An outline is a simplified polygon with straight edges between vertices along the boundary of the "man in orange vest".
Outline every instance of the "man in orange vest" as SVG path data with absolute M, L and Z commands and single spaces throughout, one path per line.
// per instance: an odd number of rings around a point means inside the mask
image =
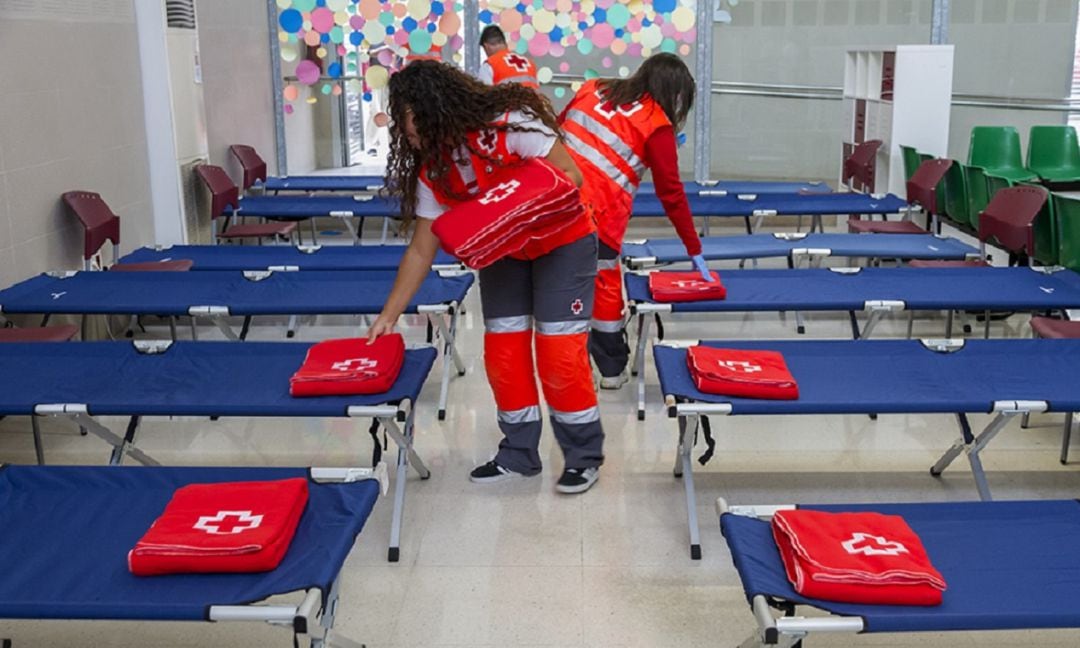
M 647 170 L 651 171 L 657 194 L 696 268 L 706 281 L 713 281 L 701 253 L 701 245 L 679 175 L 676 131 L 682 128 L 694 100 L 695 82 L 686 65 L 676 56 L 665 53 L 652 56 L 629 78 L 616 80 L 590 80 L 582 86 L 560 116 L 567 148 L 583 175 L 582 200 L 597 220 L 600 243 L 594 307 L 589 344 L 592 356 L 600 372 L 602 389 L 617 389 L 628 381 L 629 347 L 626 340 L 623 291 L 619 258 L 632 207 L 633 197 Z
M 496 25 L 489 25 L 482 31 L 480 43 L 487 57 L 486 61 L 481 66 L 479 74 L 480 80 L 490 85 L 497 85 L 505 83 L 518 83 L 534 89 L 539 89 L 536 66 L 532 60 L 525 56 L 509 50 L 504 32 Z

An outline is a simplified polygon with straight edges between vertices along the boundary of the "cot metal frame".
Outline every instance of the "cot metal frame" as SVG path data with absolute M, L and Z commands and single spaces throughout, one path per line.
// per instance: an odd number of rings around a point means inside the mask
M 977 434 L 973 431 L 966 412 L 940 412 L 955 415 L 961 434 L 929 470 L 932 476 L 939 477 L 952 462 L 962 454 L 966 454 L 975 484 L 981 500 L 990 502 L 992 496 L 979 453 L 1015 418 L 1033 412 L 1049 411 L 1049 402 L 1043 401 L 1005 399 L 994 401 L 990 412 L 995 416 Z M 689 401 L 666 393 L 663 398 L 670 418 L 675 419 L 678 427 L 678 446 L 673 475 L 684 480 L 691 559 L 701 559 L 700 532 L 697 516 L 692 454 L 703 417 L 714 416 L 718 417 L 735 415 L 731 404 Z M 927 348 L 936 352 L 948 353 L 961 349 L 964 345 L 963 339 L 921 339 L 921 343 Z M 698 344 L 698 341 L 672 342 L 659 343 L 672 348 L 685 348 Z M 850 411 L 847 415 L 878 415 L 876 411 Z M 789 415 L 808 416 L 814 413 Z

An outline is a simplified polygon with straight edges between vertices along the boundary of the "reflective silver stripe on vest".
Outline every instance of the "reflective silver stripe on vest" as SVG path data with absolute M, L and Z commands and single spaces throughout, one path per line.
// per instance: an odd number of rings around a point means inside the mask
M 549 408 L 551 416 L 556 422 L 571 425 L 578 425 L 591 423 L 599 421 L 599 409 L 596 405 L 587 409 L 574 412 L 563 412 Z
M 619 265 L 619 261 L 616 257 L 615 259 L 598 259 L 597 266 L 597 271 L 611 270 L 618 269 Z
M 538 422 L 541 420 L 540 407 L 537 405 L 511 411 L 499 410 L 497 416 L 499 422 L 510 424 L 522 424 L 532 422 Z
M 644 163 L 635 153 L 628 144 L 606 125 L 581 110 L 571 109 L 567 114 L 567 118 L 573 121 L 582 127 L 598 136 L 603 142 L 609 146 L 634 169 L 639 178 L 643 174 L 645 167 Z
M 577 321 L 549 322 L 536 322 L 536 329 L 539 334 L 551 336 L 560 335 L 570 335 L 588 332 L 589 323 L 585 320 Z
M 484 319 L 484 323 L 486 332 L 491 333 L 510 333 L 526 331 L 532 329 L 532 316 L 526 315 L 516 316 Z
M 610 321 L 605 320 L 591 319 L 590 324 L 591 328 L 600 332 L 615 333 L 622 331 L 624 324 L 622 319 Z
M 598 168 L 625 191 L 632 194 L 636 189 L 636 185 L 622 171 L 617 168 L 601 153 L 570 132 L 563 132 L 566 140 L 572 150 L 583 157 L 592 164 Z
M 538 80 L 534 77 L 530 75 L 521 75 L 510 77 L 498 81 L 497 85 L 509 83 L 518 83 L 525 84 L 527 83 L 538 84 Z

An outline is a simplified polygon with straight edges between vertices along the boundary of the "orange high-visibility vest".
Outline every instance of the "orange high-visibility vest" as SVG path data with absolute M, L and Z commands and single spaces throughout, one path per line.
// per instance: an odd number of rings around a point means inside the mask
M 645 144 L 656 130 L 672 124 L 659 105 L 648 94 L 630 104 L 615 106 L 606 101 L 596 80 L 591 80 L 582 86 L 564 112 L 562 126 L 567 147 L 583 175 L 582 200 L 591 209 L 596 220 L 601 241 L 618 251 L 621 247 L 632 209 L 633 198 L 645 172 Z
M 493 85 L 499 85 L 505 83 L 519 83 L 527 87 L 538 89 L 537 70 L 533 61 L 526 56 L 504 49 L 490 56 L 487 60 L 493 71 Z
M 510 166 L 521 161 L 521 157 L 509 151 L 506 130 L 493 128 L 469 134 L 470 154 L 470 163 L 477 179 L 467 183 L 458 164 L 450 164 L 448 182 L 452 192 L 458 195 L 476 195 L 486 191 L 493 186 L 492 177 L 500 166 Z M 583 213 L 578 223 L 545 238 L 530 242 L 519 252 L 510 256 L 520 259 L 535 259 L 557 248 L 577 240 L 596 230 L 592 218 Z M 452 206 L 463 201 L 441 190 L 438 184 L 432 181 L 425 168 L 420 175 L 420 180 L 430 188 L 440 204 Z M 501 125 L 508 122 L 505 117 L 496 124 Z

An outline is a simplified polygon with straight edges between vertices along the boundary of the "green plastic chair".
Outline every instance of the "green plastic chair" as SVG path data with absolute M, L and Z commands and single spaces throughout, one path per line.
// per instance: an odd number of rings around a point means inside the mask
M 969 209 L 969 199 L 966 179 L 963 165 L 955 161 L 946 173 L 943 184 L 944 188 L 944 212 L 952 222 L 961 227 L 970 227 L 974 225 Z
M 1059 243 L 1058 263 L 1074 271 L 1080 271 L 1080 199 L 1054 193 L 1051 197 L 1058 225 Z
M 1052 183 L 1063 183 L 1080 182 L 1080 146 L 1075 128 L 1071 126 L 1034 126 L 1030 129 L 1027 163 L 1027 167 L 1045 182 Z
M 902 159 L 904 171 L 905 181 L 910 180 L 918 168 L 922 161 L 917 150 L 913 147 L 901 145 L 900 148 L 902 155 Z
M 972 129 L 969 150 L 968 165 L 981 167 L 988 172 L 1007 178 L 1014 182 L 1035 180 L 1038 176 L 1024 167 L 1019 134 L 1015 127 L 1000 127 L 978 126 Z
M 1055 208 L 1052 199 L 1046 202 L 1033 222 L 1034 250 L 1033 259 L 1043 265 L 1058 265 L 1060 256 L 1059 229 L 1059 222 L 1055 215 Z M 1022 186 L 1032 186 L 1039 187 L 1045 190 L 1042 186 L 1036 183 L 1018 183 Z
M 963 166 L 966 181 L 968 197 L 968 211 L 972 227 L 978 230 L 978 216 L 986 207 L 989 202 L 988 184 L 984 169 L 976 166 Z

